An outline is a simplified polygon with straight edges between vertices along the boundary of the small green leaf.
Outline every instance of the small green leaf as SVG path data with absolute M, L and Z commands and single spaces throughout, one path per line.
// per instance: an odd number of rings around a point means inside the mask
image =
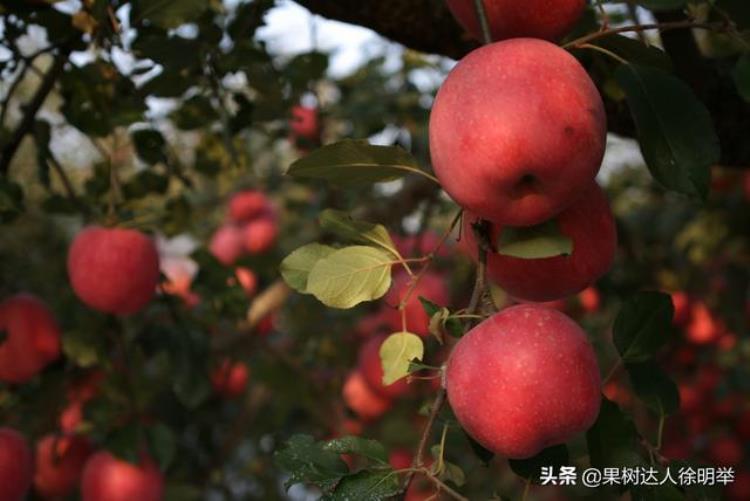
M 97 365 L 100 360 L 100 355 L 103 351 L 104 346 L 102 345 L 101 336 L 97 336 L 97 333 L 89 329 L 83 329 L 74 330 L 66 330 L 63 335 L 62 340 L 62 348 L 67 358 L 75 362 L 76 365 L 83 368 L 91 367 Z
M 383 225 L 354 220 L 350 215 L 345 212 L 331 209 L 326 209 L 321 214 L 319 218 L 321 227 L 324 231 L 328 231 L 335 234 L 344 240 L 362 244 L 378 246 L 388 251 L 396 257 L 400 257 L 395 245 L 390 235 L 387 230 Z
M 386 450 L 382 444 L 378 441 L 354 436 L 348 436 L 328 441 L 323 447 L 324 450 L 335 452 L 341 454 L 354 454 L 359 455 L 383 464 L 388 464 L 388 456 Z
M 140 448 L 142 444 L 141 439 L 141 428 L 137 424 L 132 424 L 116 430 L 105 439 L 105 448 L 117 457 L 126 461 L 132 464 L 137 464 L 139 460 Z
M 590 462 L 592 466 L 596 468 L 629 466 L 630 467 L 640 465 L 644 463 L 643 459 L 636 453 L 638 436 L 635 426 L 630 418 L 621 411 L 617 405 L 603 397 L 600 410 L 596 423 L 586 432 Z
M 627 300 L 622 306 L 618 315 L 615 320 L 613 330 L 614 343 L 624 362 L 628 363 L 645 361 L 651 359 L 665 343 L 668 339 L 674 310 L 670 296 L 659 292 L 648 291 L 638 293 Z
M 617 80 L 624 91 L 635 122 L 642 153 L 653 177 L 666 188 L 696 198 L 705 199 L 708 193 L 711 166 L 719 160 L 720 152 L 719 142 L 710 115 L 705 107 L 695 96 L 689 86 L 680 80 L 656 68 L 636 65 L 621 65 L 616 72 Z
M 165 142 L 164 138 L 158 130 L 152 129 L 139 129 L 130 134 L 138 156 L 141 160 L 148 164 L 153 164 L 165 161 L 166 157 L 164 152 Z
M 399 482 L 399 476 L 390 469 L 384 469 L 382 470 L 363 470 L 353 474 L 345 476 L 331 493 L 325 495 L 320 499 L 323 501 L 350 501 L 354 500 L 369 501 L 374 501 L 388 499 L 398 494 L 401 490 L 401 486 Z
M 679 409 L 679 393 L 676 385 L 661 368 L 652 362 L 647 362 L 638 364 L 626 364 L 625 366 L 630 378 L 634 391 L 645 404 L 658 415 L 665 416 L 673 413 Z
M 163 424 L 159 423 L 146 429 L 146 439 L 150 453 L 155 459 L 159 465 L 162 471 L 166 470 L 173 460 L 176 450 L 176 440 L 174 434 L 171 429 Z
M 383 343 L 380 348 L 380 356 L 383 368 L 383 385 L 390 385 L 409 374 L 410 361 L 415 359 L 421 361 L 424 354 L 424 345 L 421 338 L 414 334 L 406 332 L 401 332 L 390 335 Z
M 497 246 L 497 252 L 503 255 L 525 259 L 539 259 L 573 254 L 573 243 L 570 238 L 561 233 L 559 226 L 554 219 L 538 225 L 529 227 L 506 227 L 502 229 Z
M 460 487 L 464 485 L 466 481 L 466 477 L 464 472 L 459 466 L 455 464 L 450 462 L 444 461 L 442 470 L 438 475 L 441 480 L 452 483 L 457 486 Z
M 324 449 L 321 443 L 316 443 L 310 435 L 294 435 L 288 441 L 285 447 L 277 452 L 274 457 L 278 466 L 291 475 L 284 485 L 288 488 L 297 483 L 312 483 L 324 490 L 331 490 L 349 471 L 347 466 L 338 453 Z
M 280 264 L 280 272 L 287 285 L 301 293 L 308 293 L 307 286 L 309 273 L 318 261 L 328 256 L 337 249 L 329 246 L 316 243 L 312 243 L 299 248 L 287 256 Z
M 336 250 L 318 261 L 313 267 L 308 276 L 306 290 L 327 306 L 342 309 L 348 309 L 362 302 L 375 300 L 385 295 L 391 284 L 391 275 L 392 257 L 379 249 L 365 246 L 353 246 Z
M 568 449 L 565 445 L 557 445 L 545 449 L 535 456 L 531 458 L 520 460 L 509 459 L 509 464 L 514 473 L 525 479 L 530 479 L 535 483 L 540 483 L 541 471 L 542 467 L 550 466 L 557 470 L 562 466 L 566 466 L 570 464 Z
M 196 19 L 209 7 L 209 0 L 140 0 L 135 3 L 133 8 L 135 20 L 145 19 L 158 26 L 165 29 L 171 29 Z
M 325 180 L 333 184 L 344 186 L 370 184 L 376 182 L 393 180 L 420 169 L 417 160 L 406 151 L 397 147 L 371 145 L 365 141 L 346 140 L 325 146 L 298 160 L 291 165 L 286 173 L 294 177 Z

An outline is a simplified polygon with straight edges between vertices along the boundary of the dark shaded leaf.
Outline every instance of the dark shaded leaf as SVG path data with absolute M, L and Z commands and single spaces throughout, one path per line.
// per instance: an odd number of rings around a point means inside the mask
M 673 413 L 679 409 L 679 393 L 676 385 L 661 368 L 652 362 L 647 362 L 638 364 L 626 364 L 626 368 L 630 378 L 634 391 L 645 404 L 658 415 L 668 415 Z
M 651 359 L 666 342 L 671 328 L 674 311 L 670 296 L 659 292 L 648 291 L 638 293 L 627 300 L 622 306 L 615 321 L 613 331 L 614 343 L 624 362 L 641 362 Z
M 545 449 L 532 458 L 520 460 L 509 460 L 509 464 L 512 470 L 519 476 L 525 479 L 531 479 L 535 484 L 540 482 L 542 467 L 549 466 L 553 467 L 554 471 L 558 471 L 561 466 L 568 466 L 570 462 L 568 450 L 565 445 L 557 445 Z

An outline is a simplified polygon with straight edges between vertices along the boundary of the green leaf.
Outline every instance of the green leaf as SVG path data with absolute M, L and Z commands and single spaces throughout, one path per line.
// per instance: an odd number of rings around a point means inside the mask
M 350 501 L 354 500 L 363 501 L 379 501 L 384 499 L 388 499 L 398 494 L 401 490 L 401 486 L 399 482 L 399 476 L 390 469 L 382 470 L 363 470 L 351 475 L 345 476 L 336 487 L 333 492 L 325 495 L 320 499 L 323 501 Z
M 457 465 L 447 461 L 443 461 L 442 466 L 442 471 L 439 472 L 438 477 L 445 482 L 450 482 L 459 487 L 463 486 L 467 480 L 464 471 Z
M 336 452 L 325 450 L 321 443 L 316 443 L 310 435 L 294 435 L 288 441 L 285 447 L 277 452 L 274 457 L 277 465 L 291 475 L 285 484 L 287 488 L 298 483 L 312 483 L 324 490 L 331 490 L 349 471 L 347 466 Z
M 380 250 L 372 247 L 362 246 L 353 246 L 336 250 L 317 262 L 309 273 L 306 289 L 324 304 L 332 308 L 347 309 L 365 301 L 370 301 L 381 298 L 389 290 L 391 283 L 391 275 L 392 257 Z
M 208 398 L 212 391 L 208 375 L 208 342 L 204 334 L 193 329 L 177 332 L 169 331 L 172 349 L 170 353 L 173 366 L 173 391 L 182 404 L 191 409 L 195 409 Z
M 177 127 L 183 130 L 192 130 L 200 128 L 210 124 L 218 118 L 218 116 L 210 101 L 205 96 L 196 95 L 185 101 L 180 108 L 171 114 L 172 119 Z
M 596 422 L 588 431 L 586 435 L 591 466 L 597 468 L 612 467 L 635 466 L 643 464 L 643 460 L 636 451 L 638 437 L 635 426 L 630 418 L 623 413 L 616 404 L 602 397 L 600 412 Z
M 661 368 L 652 362 L 647 362 L 638 364 L 626 364 L 625 366 L 630 378 L 634 391 L 645 404 L 658 415 L 665 416 L 673 413 L 679 409 L 679 393 L 676 385 Z
M 651 359 L 666 342 L 670 331 L 674 309 L 669 295 L 659 292 L 647 291 L 638 293 L 627 300 L 622 306 L 618 315 L 615 320 L 613 330 L 614 343 L 623 361 L 627 363 L 642 362 Z
M 297 178 L 321 179 L 340 186 L 364 185 L 382 181 L 390 181 L 420 169 L 417 160 L 406 151 L 397 147 L 371 145 L 365 141 L 345 140 L 340 142 L 325 146 L 296 161 L 289 167 L 287 174 Z
M 153 193 L 165 194 L 169 186 L 169 177 L 151 171 L 145 170 L 139 173 L 122 186 L 123 193 L 128 200 L 140 198 Z
M 160 162 L 164 162 L 166 159 L 164 149 L 166 143 L 161 133 L 155 129 L 139 129 L 130 134 L 138 156 L 141 160 L 148 164 L 154 164 Z
M 146 19 L 155 25 L 165 29 L 171 29 L 196 19 L 209 7 L 209 0 L 140 0 L 134 3 L 134 15 L 136 22 L 142 19 Z
M 377 441 L 354 436 L 348 436 L 328 441 L 323 447 L 324 450 L 338 453 L 339 454 L 354 454 L 359 455 L 383 464 L 388 464 L 388 456 L 386 450 L 382 444 Z
M 390 335 L 382 344 L 379 352 L 383 370 L 383 384 L 387 386 L 408 375 L 411 360 L 422 360 L 424 353 L 424 345 L 422 339 L 418 336 L 414 334 L 406 332 L 401 332 Z
M 331 209 L 326 209 L 321 214 L 319 218 L 321 229 L 335 234 L 341 238 L 347 241 L 380 247 L 388 251 L 397 258 L 400 257 L 395 245 L 390 235 L 387 230 L 383 225 L 371 223 L 363 221 L 354 220 L 348 213 Z
M 521 460 L 509 459 L 509 464 L 514 473 L 525 479 L 531 479 L 535 484 L 540 482 L 542 467 L 550 466 L 557 470 L 562 466 L 568 466 L 570 462 L 568 450 L 565 445 L 557 445 L 545 449 L 535 456 L 531 458 Z
M 139 460 L 140 449 L 141 445 L 141 429 L 139 425 L 135 424 L 131 424 L 116 430 L 105 439 L 105 448 L 117 457 L 126 461 L 132 464 L 137 464 Z
M 621 57 L 630 63 L 645 66 L 652 66 L 670 72 L 672 71 L 672 64 L 668 55 L 662 50 L 652 45 L 647 45 L 640 40 L 624 36 L 617 34 L 613 34 L 590 42 L 594 45 L 601 47 L 614 53 Z
M 539 259 L 573 254 L 573 243 L 570 238 L 561 233 L 559 226 L 554 219 L 538 225 L 529 227 L 506 227 L 502 229 L 497 246 L 497 253 L 504 255 L 524 259 Z
M 307 287 L 309 274 L 317 262 L 333 253 L 336 249 L 329 246 L 316 243 L 312 243 L 299 248 L 294 251 L 283 260 L 280 265 L 280 272 L 285 282 L 291 287 L 301 293 L 308 293 Z
M 24 192 L 20 185 L 11 181 L 5 177 L 0 177 L 0 223 L 5 223 L 10 222 L 19 216 L 24 211 Z
M 75 330 L 66 330 L 63 335 L 62 340 L 62 349 L 67 358 L 74 361 L 75 365 L 84 368 L 96 366 L 100 361 L 100 353 L 103 353 L 104 348 L 101 336 L 92 330 L 83 328 Z
M 739 94 L 746 102 L 750 103 L 750 54 L 746 53 L 740 57 L 733 71 L 733 78 Z
M 169 466 L 174 458 L 176 450 L 176 440 L 174 434 L 171 429 L 163 424 L 159 423 L 146 429 L 146 439 L 150 453 L 159 465 L 162 471 L 166 470 Z
M 716 163 L 720 156 L 719 142 L 710 116 L 706 108 L 695 96 L 689 86 L 680 80 L 656 68 L 632 65 L 621 65 L 616 72 L 617 80 L 624 91 L 635 122 L 642 153 L 654 178 L 668 189 L 693 197 L 705 199 L 708 193 L 710 177 L 710 166 Z

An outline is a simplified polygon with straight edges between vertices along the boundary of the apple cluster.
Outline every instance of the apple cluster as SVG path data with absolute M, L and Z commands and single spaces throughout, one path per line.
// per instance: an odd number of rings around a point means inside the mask
M 443 188 L 464 210 L 461 244 L 476 261 L 478 255 L 477 235 L 485 240 L 487 276 L 521 304 L 506 308 L 473 328 L 456 345 L 446 365 L 445 382 L 448 399 L 462 427 L 487 449 L 510 458 L 528 458 L 591 427 L 599 413 L 601 382 L 597 359 L 584 331 L 565 314 L 541 303 L 558 301 L 586 290 L 612 266 L 617 245 L 616 228 L 607 197 L 595 181 L 605 152 L 607 130 L 604 106 L 598 90 L 580 62 L 555 43 L 575 25 L 586 6 L 584 0 L 484 0 L 484 10 L 494 42 L 471 52 L 456 65 L 439 90 L 430 115 L 429 134 L 432 165 Z M 538 226 L 553 227 L 573 245 L 569 254 L 526 259 L 503 254 L 499 244 L 505 231 L 523 232 Z M 448 5 L 461 25 L 480 39 L 480 24 L 474 0 L 448 0 Z M 472 231 L 479 220 L 484 221 L 484 235 Z

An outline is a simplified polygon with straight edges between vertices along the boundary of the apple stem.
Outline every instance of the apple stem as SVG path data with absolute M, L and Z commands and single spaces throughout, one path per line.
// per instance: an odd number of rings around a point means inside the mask
M 475 8 L 479 21 L 481 28 L 484 43 L 488 44 L 492 43 L 492 36 L 487 15 L 485 9 L 483 0 L 474 0 Z

